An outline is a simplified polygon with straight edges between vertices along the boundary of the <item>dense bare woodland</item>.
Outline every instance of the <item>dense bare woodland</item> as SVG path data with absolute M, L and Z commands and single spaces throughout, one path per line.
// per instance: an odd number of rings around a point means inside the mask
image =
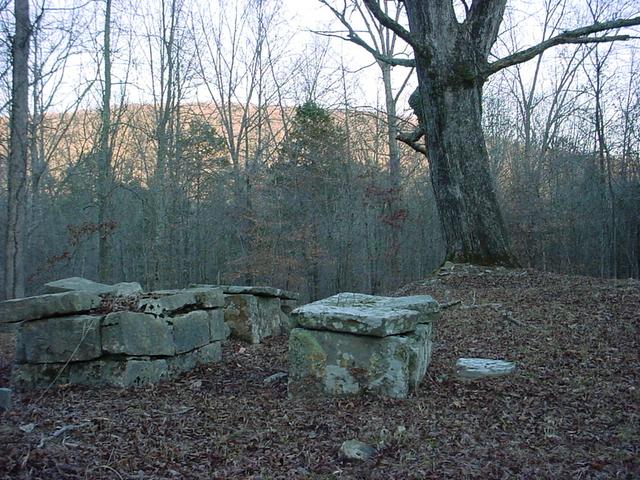
M 410 135 L 417 124 L 406 99 L 416 84 L 413 68 L 402 66 L 411 50 L 402 39 L 375 24 L 373 15 L 362 5 L 309 1 L 309 8 L 335 13 L 333 24 L 306 25 L 320 33 L 299 32 L 285 3 L 267 0 L 130 2 L 125 0 L 31 2 L 28 68 L 28 166 L 22 203 L 26 211 L 21 229 L 25 244 L 21 269 L 26 293 L 37 293 L 45 281 L 74 274 L 109 282 L 138 280 L 149 289 L 221 282 L 274 285 L 300 292 L 310 300 L 341 291 L 386 292 L 425 275 L 441 265 L 447 251 L 425 156 L 394 137 Z M 560 272 L 622 278 L 640 277 L 640 78 L 634 29 L 603 31 L 600 41 L 563 44 L 491 76 L 483 88 L 483 123 L 491 172 L 515 255 L 521 265 Z M 492 53 L 501 58 L 576 27 L 638 15 L 637 2 L 547 0 L 510 2 Z M 11 50 L 16 26 L 12 2 L 1 3 L 1 132 L 0 249 L 8 253 L 7 234 L 15 230 L 15 219 L 8 217 L 9 118 L 11 107 Z M 346 54 L 337 36 L 356 38 L 370 47 Z M 373 65 L 363 73 L 380 77 L 377 85 L 369 81 L 349 55 L 358 55 Z M 388 15 L 405 24 L 405 13 L 393 2 L 382 2 Z M 455 2 L 459 15 L 464 15 L 465 2 Z M 396 59 L 393 67 L 382 61 L 380 55 Z

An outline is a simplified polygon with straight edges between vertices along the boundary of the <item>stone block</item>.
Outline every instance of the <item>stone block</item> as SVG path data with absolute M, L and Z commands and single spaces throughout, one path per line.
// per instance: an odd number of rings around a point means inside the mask
M 98 295 L 108 294 L 113 291 L 113 287 L 110 285 L 100 283 L 81 277 L 71 277 L 49 282 L 44 285 L 46 291 L 50 293 L 55 293 L 75 291 L 81 291 Z
M 216 341 L 195 350 L 182 354 L 173 356 L 166 359 L 170 376 L 176 376 L 191 370 L 197 366 L 220 362 L 222 358 L 222 346 L 220 341 Z
M 197 362 L 199 365 L 202 364 L 207 365 L 205 364 L 219 363 L 222 359 L 222 341 L 215 341 L 196 350 Z
M 13 387 L 18 391 L 45 388 L 56 385 L 60 385 L 69 383 L 69 364 L 62 363 L 54 364 L 15 364 L 12 371 L 11 382 Z
M 224 317 L 224 309 L 215 309 L 213 310 L 209 310 L 207 313 L 209 317 L 209 337 L 212 342 L 226 340 L 229 336 L 229 327 L 225 324 Z
M 173 328 L 165 318 L 159 318 L 148 314 L 123 311 L 112 313 L 106 316 L 102 323 L 101 331 L 103 351 L 112 354 L 122 354 L 144 356 L 166 356 L 173 355 L 175 351 L 173 332 Z
M 271 297 L 258 297 L 258 314 L 260 321 L 258 334 L 261 340 L 267 337 L 280 335 L 282 330 L 281 323 L 281 315 L 282 313 L 280 299 Z
M 70 383 L 82 385 L 104 385 L 124 388 L 135 386 L 154 384 L 168 377 L 168 369 L 167 362 L 163 359 L 155 359 L 138 358 L 134 359 L 118 360 L 105 359 L 89 362 L 75 363 L 70 365 L 69 378 Z
M 97 295 L 84 292 L 75 292 L 70 292 L 44 295 L 4 301 L 0 303 L 0 323 L 9 323 L 35 320 L 43 318 L 87 312 L 99 306 L 101 302 L 101 298 Z
M 382 337 L 410 332 L 415 330 L 419 314 L 415 310 L 393 309 L 385 307 L 379 307 L 375 304 L 349 305 L 340 306 L 324 304 L 320 302 L 315 302 L 295 309 L 292 314 L 298 325 L 303 328 L 321 330 L 327 330 L 361 335 Z
M 210 342 L 210 316 L 208 311 L 197 310 L 186 314 L 173 317 L 169 319 L 173 326 L 173 330 L 175 350 L 176 354 L 184 353 L 205 345 Z
M 379 337 L 359 335 L 337 332 L 312 330 L 296 328 L 291 331 L 289 339 L 289 396 L 296 397 L 337 396 L 355 395 L 368 392 L 391 398 L 405 398 L 411 388 L 415 388 L 423 378 L 429 363 L 430 348 L 429 327 L 419 325 L 414 332 L 408 334 Z
M 298 293 L 267 286 L 250 286 L 228 285 L 217 285 L 195 284 L 191 287 L 217 287 L 222 288 L 224 294 L 235 295 L 252 295 L 266 297 L 275 297 L 285 299 L 299 300 L 299 295 Z
M 255 328 L 259 321 L 258 305 L 258 301 L 256 297 L 252 295 L 225 295 L 225 306 L 224 315 L 225 323 L 229 326 L 231 337 L 252 343 L 259 343 L 260 339 L 254 332 Z
M 397 297 L 376 296 L 372 295 L 357 293 L 345 292 L 314 302 L 310 305 L 319 305 L 337 307 L 370 308 L 374 307 L 383 309 L 396 310 L 400 309 L 407 310 L 413 310 L 419 312 L 417 323 L 428 323 L 434 320 L 439 316 L 440 310 L 440 306 L 437 301 L 428 295 L 420 295 Z M 306 308 L 306 305 L 300 308 Z
M 52 293 L 76 291 L 80 291 L 90 293 L 97 295 L 130 295 L 142 292 L 142 286 L 137 282 L 121 282 L 113 285 L 109 285 L 96 282 L 80 277 L 71 277 L 62 279 L 45 284 L 46 291 Z
M 151 292 L 151 297 L 141 299 L 139 303 L 139 309 L 146 313 L 150 313 L 159 316 L 170 315 L 185 309 L 202 308 L 206 309 L 211 308 L 216 308 L 224 306 L 224 299 L 221 288 L 202 288 L 193 288 L 182 290 L 170 290 Z
M 230 329 L 232 337 L 254 344 L 260 343 L 264 338 L 280 334 L 282 329 L 281 325 L 282 321 L 280 305 L 280 299 L 273 297 L 261 297 L 243 294 L 225 295 L 226 306 L 224 315 L 226 322 Z
M 20 363 L 49 363 L 85 361 L 100 357 L 102 350 L 101 346 L 100 325 L 102 317 L 85 315 L 78 316 L 59 317 L 23 323 L 18 331 L 16 351 L 16 361 Z

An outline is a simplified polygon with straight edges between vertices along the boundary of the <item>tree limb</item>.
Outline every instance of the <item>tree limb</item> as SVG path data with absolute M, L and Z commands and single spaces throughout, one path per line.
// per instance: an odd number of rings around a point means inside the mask
M 432 58 L 431 57 L 428 47 L 420 42 L 407 30 L 404 27 L 387 15 L 381 10 L 377 0 L 363 0 L 364 3 L 373 16 L 384 26 L 395 33 L 412 47 L 414 51 L 428 59 Z
M 399 132 L 396 139 L 406 144 L 416 151 L 426 156 L 427 156 L 427 150 L 425 146 L 417 143 L 419 139 L 423 137 L 425 133 L 423 128 L 421 126 L 417 126 L 412 132 L 407 133 Z
M 632 38 L 637 38 L 627 35 L 619 35 L 600 37 L 588 37 L 588 35 L 608 30 L 639 25 L 640 25 L 640 16 L 628 19 L 620 19 L 603 22 L 597 22 L 591 25 L 564 32 L 536 45 L 508 56 L 504 58 L 491 63 L 485 68 L 483 73 L 487 77 L 503 69 L 529 60 L 542 53 L 552 47 L 559 45 L 573 43 L 590 43 L 607 42 L 623 40 L 628 40 Z

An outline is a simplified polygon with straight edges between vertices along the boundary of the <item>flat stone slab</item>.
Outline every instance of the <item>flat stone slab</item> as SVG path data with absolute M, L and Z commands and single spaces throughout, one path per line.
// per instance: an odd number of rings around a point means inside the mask
M 289 395 L 293 398 L 338 397 L 371 393 L 392 398 L 405 398 L 410 390 L 416 387 L 424 377 L 430 360 L 431 350 L 430 325 L 418 325 L 415 331 L 409 334 L 377 337 L 335 332 L 295 328 L 290 332 L 288 360 L 289 369 L 288 386 Z
M 419 313 L 413 310 L 384 307 L 378 307 L 375 303 L 369 304 L 337 306 L 324 304 L 320 301 L 297 308 L 293 311 L 292 315 L 300 327 L 317 330 L 327 330 L 368 336 L 385 337 L 414 331 L 418 322 Z
M 122 282 L 117 284 L 111 285 L 95 282 L 91 280 L 80 277 L 70 277 L 50 282 L 45 284 L 46 290 L 51 293 L 67 292 L 72 291 L 81 291 L 98 295 L 127 295 L 136 294 L 142 292 L 142 288 L 140 284 L 136 282 Z
M 510 374 L 515 371 L 516 366 L 515 363 L 502 360 L 487 359 L 479 358 L 459 358 L 456 363 L 457 376 L 462 379 L 469 380 L 502 376 Z
M 21 363 L 49 363 L 85 361 L 95 359 L 102 355 L 100 328 L 101 316 L 80 315 L 79 316 L 57 317 L 27 322 L 22 325 L 18 332 L 16 348 L 16 362 Z
M 147 356 L 167 356 L 176 354 L 173 337 L 173 328 L 166 319 L 142 313 L 122 311 L 108 314 L 103 321 L 101 329 L 103 351 L 112 354 L 119 354 Z
M 169 315 L 187 308 L 197 308 L 204 309 L 224 307 L 224 296 L 220 288 L 201 287 L 182 290 L 167 290 L 152 292 L 148 298 L 144 298 L 140 300 L 138 306 L 141 311 L 159 316 L 164 315 Z
M 373 307 L 395 310 L 400 309 L 413 310 L 420 313 L 417 323 L 427 323 L 432 321 L 437 318 L 440 312 L 440 306 L 438 302 L 429 295 L 420 295 L 397 297 L 378 296 L 358 293 L 344 292 L 312 303 L 312 305 L 322 305 L 342 307 L 368 308 Z
M 47 317 L 52 317 L 87 312 L 99 306 L 101 302 L 101 298 L 97 295 L 84 292 L 79 292 L 76 291 L 53 294 L 49 294 L 5 301 L 0 303 L 0 323 L 9 323 L 35 320 Z
M 268 297 L 276 297 L 284 299 L 299 300 L 299 295 L 298 293 L 267 286 L 249 286 L 227 285 L 216 285 L 194 284 L 193 287 L 218 287 L 223 289 L 224 294 L 232 294 L 234 295 L 243 294 Z

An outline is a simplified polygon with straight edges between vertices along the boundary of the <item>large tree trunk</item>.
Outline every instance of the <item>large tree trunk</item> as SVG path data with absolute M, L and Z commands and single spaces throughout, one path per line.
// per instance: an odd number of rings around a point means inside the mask
M 418 70 L 421 88 L 419 99 L 421 123 L 425 131 L 431 177 L 442 227 L 447 243 L 446 259 L 456 262 L 468 262 L 483 265 L 501 265 L 510 266 L 518 264 L 510 250 L 508 236 L 497 200 L 482 127 L 482 85 L 442 85 L 425 71 Z
M 481 70 L 487 65 L 488 55 L 495 40 L 504 8 L 505 0 L 494 2 L 473 2 L 469 19 L 462 24 L 457 21 L 450 2 L 424 2 L 416 0 L 406 0 L 406 4 L 411 33 L 422 48 L 414 48 L 419 93 L 412 95 L 411 104 L 424 131 L 434 191 L 447 247 L 446 259 L 453 261 L 490 265 L 515 266 L 517 262 L 510 248 L 508 236 L 497 200 L 482 127 L 482 88 L 486 77 Z
M 5 294 L 8 299 L 23 297 L 25 292 L 25 237 L 27 200 L 28 124 L 28 62 L 30 31 L 29 0 L 15 0 L 15 20 L 16 28 L 12 46 L 13 70 L 10 130 L 10 149 L 8 163 L 8 209 L 5 260 Z

